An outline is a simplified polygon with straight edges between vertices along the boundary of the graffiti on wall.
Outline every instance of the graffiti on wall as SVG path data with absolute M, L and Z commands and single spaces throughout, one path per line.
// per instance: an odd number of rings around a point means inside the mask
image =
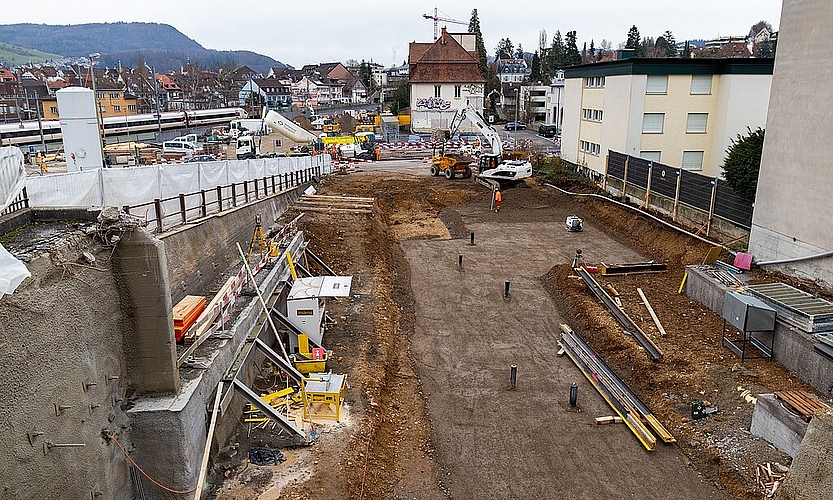
M 449 101 L 436 97 L 432 97 L 428 98 L 418 98 L 416 101 L 416 108 L 432 109 L 441 110 L 446 110 L 450 108 L 452 103 Z

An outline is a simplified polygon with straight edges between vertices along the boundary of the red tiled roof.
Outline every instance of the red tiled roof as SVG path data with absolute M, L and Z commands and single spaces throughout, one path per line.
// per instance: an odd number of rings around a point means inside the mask
M 409 56 L 410 67 L 410 79 L 411 83 L 434 82 L 482 83 L 486 80 L 481 75 L 479 63 L 474 54 L 470 53 L 443 29 L 440 38 L 432 44 L 414 43 L 410 44 Z

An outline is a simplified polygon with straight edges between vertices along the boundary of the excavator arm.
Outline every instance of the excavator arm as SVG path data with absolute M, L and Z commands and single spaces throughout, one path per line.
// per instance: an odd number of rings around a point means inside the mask
M 470 104 L 459 108 L 452 119 L 450 126 L 450 135 L 453 136 L 459 129 L 463 122 L 467 119 L 478 131 L 484 137 L 491 148 L 492 154 L 499 158 L 502 158 L 502 142 L 499 135 L 485 120 L 479 111 Z

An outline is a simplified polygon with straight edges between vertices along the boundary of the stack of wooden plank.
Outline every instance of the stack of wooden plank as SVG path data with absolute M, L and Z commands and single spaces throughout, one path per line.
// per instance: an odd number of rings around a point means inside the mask
M 375 202 L 375 198 L 370 198 L 347 196 L 304 195 L 296 201 L 295 207 L 300 210 L 312 212 L 343 213 L 351 213 L 368 214 L 372 213 Z
M 174 322 L 175 342 L 182 342 L 185 332 L 194 324 L 206 305 L 206 301 L 205 297 L 199 296 L 194 296 L 188 295 L 175 305 L 172 312 Z
M 809 393 L 805 391 L 796 390 L 794 391 L 785 391 L 775 392 L 775 396 L 795 411 L 800 414 L 801 418 L 809 422 L 817 412 L 823 412 L 829 409 L 829 407 L 814 397 Z

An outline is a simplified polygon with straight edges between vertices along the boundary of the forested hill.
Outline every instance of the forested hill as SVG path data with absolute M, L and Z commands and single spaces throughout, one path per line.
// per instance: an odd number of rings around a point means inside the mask
M 0 25 L 0 41 L 48 53 L 59 54 L 65 57 L 84 57 L 97 51 L 109 66 L 120 60 L 126 65 L 132 65 L 139 54 L 146 63 L 154 65 L 161 71 L 178 68 L 189 60 L 208 67 L 227 66 L 235 64 L 244 64 L 258 71 L 265 72 L 271 67 L 285 66 L 271 57 L 248 51 L 221 51 L 205 48 L 196 41 L 186 36 L 170 25 L 154 23 L 96 23 L 72 25 L 18 24 Z

